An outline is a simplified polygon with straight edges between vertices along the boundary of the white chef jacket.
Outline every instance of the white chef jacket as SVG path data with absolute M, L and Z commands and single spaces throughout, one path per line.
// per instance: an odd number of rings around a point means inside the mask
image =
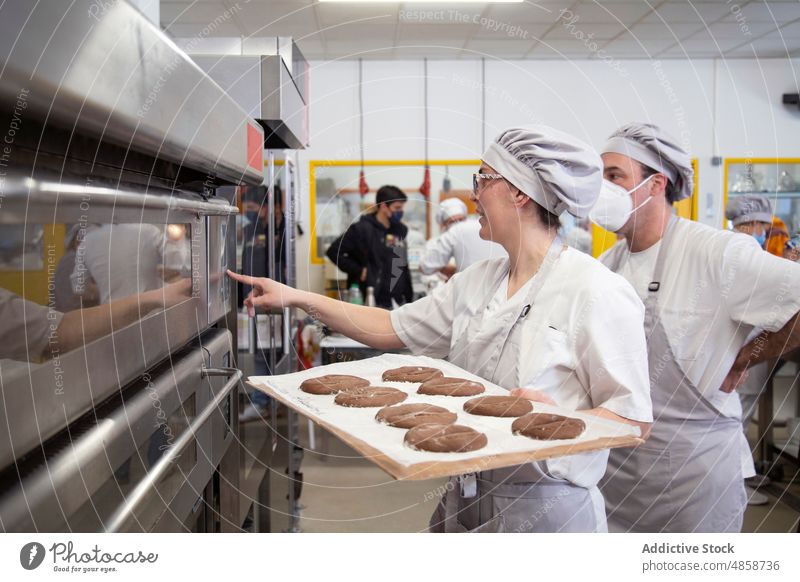
M 496 243 L 479 238 L 479 233 L 481 226 L 477 220 L 468 219 L 453 225 L 446 231 L 439 236 L 428 241 L 425 247 L 425 251 L 420 266 L 420 271 L 424 274 L 429 275 L 437 272 L 446 266 L 451 259 L 455 260 L 457 271 L 463 271 L 473 264 L 483 260 L 507 256 L 503 247 Z
M 643 329 L 644 306 L 628 283 L 592 258 L 569 247 L 564 250 L 536 298 L 534 306 L 522 323 L 524 334 L 520 349 L 519 379 L 509 379 L 505 388 L 530 387 L 546 393 L 560 405 L 569 409 L 578 410 L 601 406 L 626 418 L 642 422 L 652 422 L 645 340 Z M 391 312 L 392 327 L 405 345 L 415 354 L 442 358 L 447 357 L 456 338 L 465 331 L 470 318 L 484 305 L 488 296 L 507 274 L 509 259 L 502 258 L 482 262 L 458 274 L 430 295 Z M 508 300 L 510 308 L 515 309 L 513 302 L 524 300 L 525 293 L 521 290 Z
M 693 221 L 678 219 L 670 251 L 665 261 L 659 296 L 659 315 L 669 339 L 673 353 L 686 376 L 722 415 L 733 418 L 741 418 L 741 404 L 736 392 L 727 394 L 719 390 L 738 353 L 755 327 L 774 332 L 782 328 L 800 308 L 800 265 L 764 252 L 752 236 L 713 228 Z M 620 274 L 625 275 L 624 263 L 629 252 L 625 241 L 620 241 L 599 258 L 605 265 L 612 264 L 621 258 Z
M 161 229 L 154 224 L 104 224 L 90 228 L 76 250 L 76 262 L 72 276 L 73 280 L 80 280 L 82 285 L 87 272 L 96 283 L 100 294 L 100 303 L 105 304 L 128 296 L 163 287 L 164 281 L 158 268 L 162 263 L 162 256 L 165 238 Z
M 519 351 L 519 377 L 505 379 L 497 383 L 506 388 L 527 387 L 544 392 L 562 407 L 573 410 L 583 410 L 601 406 L 623 417 L 640 422 L 652 422 L 647 351 L 643 326 L 644 306 L 628 283 L 589 256 L 569 247 L 562 252 L 535 299 L 533 307 L 519 325 L 523 326 L 520 343 L 505 346 Z M 392 326 L 399 337 L 414 354 L 443 358 L 448 356 L 456 341 L 499 283 L 500 289 L 488 306 L 491 318 L 499 320 L 507 309 L 520 312 L 527 295 L 525 287 L 498 305 L 507 288 L 508 258 L 481 262 L 460 273 L 428 296 L 391 312 Z M 583 487 L 593 488 L 605 472 L 608 450 L 547 460 L 548 470 L 554 475 Z

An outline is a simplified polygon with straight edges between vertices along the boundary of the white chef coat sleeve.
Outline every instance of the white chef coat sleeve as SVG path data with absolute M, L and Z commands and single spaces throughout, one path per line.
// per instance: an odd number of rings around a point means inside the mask
M 447 266 L 454 254 L 454 245 L 453 228 L 430 240 L 426 244 L 424 254 L 420 264 L 420 270 L 423 274 L 428 275 L 434 274 Z
M 63 314 L 55 310 L 24 299 L 4 289 L 0 289 L 0 319 L 4 322 L 0 331 L 0 359 L 10 359 L 20 361 L 38 362 L 44 357 L 49 340 L 50 334 L 55 332 L 60 324 Z
M 620 276 L 612 274 L 601 286 L 594 287 L 589 298 L 583 304 L 582 322 L 575 331 L 580 380 L 588 387 L 593 407 L 602 407 L 627 419 L 642 422 L 653 422 L 646 339 L 644 328 L 645 307 L 631 285 Z
M 721 296 L 730 316 L 734 321 L 773 332 L 780 330 L 800 309 L 800 264 L 773 255 L 761 249 L 752 237 L 745 235 L 731 237 L 724 250 L 720 274 L 722 291 Z
M 431 294 L 418 300 L 402 306 L 390 312 L 391 322 L 395 332 L 407 348 L 415 355 L 423 355 L 439 358 L 447 356 L 450 351 L 456 299 L 464 281 L 463 274 L 456 274 L 446 283 L 435 288 Z

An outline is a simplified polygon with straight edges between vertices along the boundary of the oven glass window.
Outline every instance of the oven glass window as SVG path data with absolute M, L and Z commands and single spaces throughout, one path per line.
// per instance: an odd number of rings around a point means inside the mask
M 0 271 L 41 270 L 44 264 L 44 228 L 40 225 L 7 225 L 2 227 L 3 232 L 0 241 Z
M 102 526 L 125 501 L 134 488 L 146 477 L 148 471 L 157 464 L 177 439 L 188 427 L 196 413 L 196 403 L 194 393 L 171 413 L 166 413 L 154 402 L 152 420 L 153 431 L 140 445 L 136 451 L 122 462 L 116 464 L 113 474 L 69 520 L 64 530 L 81 531 L 102 531 Z M 187 478 L 197 463 L 197 444 L 195 439 L 170 466 L 166 474 L 155 484 L 126 529 L 132 531 L 149 531 L 168 509 L 175 496 L 187 482 Z M 188 491 L 191 496 L 196 496 L 193 491 Z
M 0 317 L 4 321 L 0 331 L 0 371 L 4 380 L 18 368 L 28 371 L 30 365 L 51 362 L 72 351 L 124 327 L 192 298 L 197 293 L 198 277 L 193 277 L 192 229 L 190 224 L 171 224 L 165 225 L 134 223 L 108 224 L 79 224 L 22 225 L 0 225 Z

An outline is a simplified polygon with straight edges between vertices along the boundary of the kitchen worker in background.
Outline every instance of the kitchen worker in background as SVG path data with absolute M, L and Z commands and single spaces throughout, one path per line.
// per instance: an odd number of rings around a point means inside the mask
M 116 300 L 160 288 L 164 285 L 163 266 L 164 230 L 155 224 L 115 223 L 89 225 L 82 239 L 78 241 L 75 264 L 71 278 L 75 294 L 81 296 L 87 292 L 93 296 L 99 293 L 99 303 L 106 304 Z
M 600 257 L 601 261 L 630 281 L 645 303 L 652 401 L 655 420 L 648 445 L 631 450 L 611 451 L 607 476 L 601 486 L 606 498 L 610 529 L 617 531 L 660 532 L 739 532 L 745 506 L 742 466 L 743 451 L 747 445 L 741 429 L 741 406 L 738 396 L 731 393 L 752 365 L 800 345 L 800 330 L 795 329 L 796 314 L 800 308 L 800 266 L 764 253 L 753 237 L 718 229 L 676 217 L 671 204 L 692 195 L 693 179 L 691 159 L 683 148 L 657 126 L 632 122 L 613 133 L 603 150 L 604 173 L 610 183 L 590 215 L 598 225 L 625 237 Z M 770 331 L 765 337 L 746 343 L 754 327 Z
M 243 242 L 241 262 L 243 273 L 257 277 L 267 277 L 270 247 L 275 255 L 276 280 L 285 282 L 285 270 L 284 251 L 285 232 L 283 208 L 283 194 L 279 185 L 274 185 L 274 205 L 275 239 L 272 245 L 268 245 L 269 229 L 268 189 L 263 186 L 247 188 L 243 196 L 243 210 L 246 223 L 243 227 Z M 239 422 L 250 422 L 262 419 L 268 410 L 270 399 L 263 391 L 252 389 L 248 391 L 249 401 L 240 411 Z M 268 349 L 257 348 L 255 351 L 254 370 L 255 375 L 270 375 Z M 252 289 L 246 285 L 240 285 L 238 297 L 242 300 Z M 266 343 L 266 338 L 259 338 L 259 343 Z M 280 350 L 281 346 L 275 348 Z
M 467 219 L 467 205 L 459 198 L 450 198 L 441 202 L 436 217 L 442 231 L 440 235 L 428 241 L 420 266 L 421 272 L 426 275 L 441 273 L 447 278 L 479 261 L 505 256 L 505 252 L 501 246 L 489 240 L 482 239 L 479 234 L 481 226 L 478 220 Z
M 570 246 L 587 254 L 592 254 L 592 249 L 593 239 L 591 231 L 591 224 L 589 220 L 580 220 L 564 234 L 564 242 Z M 564 229 L 562 224 L 562 231 Z
M 797 263 L 800 258 L 800 233 L 795 233 L 786 243 L 783 252 L 782 257 Z
M 788 228 L 784 222 L 778 217 L 773 215 L 770 227 L 768 230 L 766 242 L 764 248 L 773 255 L 781 257 L 785 248 L 786 244 L 790 239 Z
M 266 276 L 268 268 L 268 247 L 269 225 L 267 191 L 266 187 L 261 186 L 246 189 L 243 196 L 242 205 L 244 217 L 246 221 L 243 227 L 242 267 L 245 273 L 256 277 Z M 275 240 L 272 246 L 275 256 L 276 280 L 285 281 L 284 249 L 285 231 L 283 205 L 283 192 L 278 184 L 274 186 Z M 240 298 L 245 297 L 250 291 L 249 286 L 240 286 L 239 293 Z
M 759 195 L 738 195 L 729 199 L 725 211 L 725 217 L 733 224 L 733 231 L 753 236 L 762 248 L 766 248 L 767 236 L 773 224 L 773 210 L 771 202 L 767 197 Z M 747 376 L 736 388 L 742 407 L 742 427 L 746 438 L 750 423 L 758 405 L 759 398 L 766 386 L 773 363 L 767 361 L 750 366 Z M 755 490 L 755 486 L 763 479 L 758 476 L 745 478 L 745 488 L 748 505 L 763 505 L 768 503 L 769 497 Z M 744 453 L 743 470 L 747 476 L 756 473 L 751 452 L 748 446 Z M 756 328 L 751 331 L 748 341 L 757 336 L 761 330 Z
M 629 284 L 590 257 L 563 244 L 556 234 L 562 212 L 584 217 L 597 198 L 602 180 L 601 159 L 588 145 L 569 135 L 543 125 L 505 130 L 489 145 L 472 185 L 483 238 L 500 244 L 508 255 L 474 264 L 426 297 L 391 312 L 341 302 L 263 279 L 252 281 L 255 293 L 246 300 L 251 305 L 300 307 L 347 336 L 378 349 L 408 348 L 415 354 L 442 358 L 511 391 L 512 395 L 547 402 L 639 427 L 644 437 L 652 420 L 643 323 L 644 307 Z M 606 530 L 604 503 L 596 484 L 606 471 L 607 449 L 454 478 L 431 520 L 430 531 L 594 532 Z M 237 281 L 251 279 L 230 273 Z
M 327 250 L 326 255 L 337 267 L 347 274 L 347 286 L 358 285 L 366 302 L 366 287 L 374 287 L 376 305 L 389 310 L 395 305 L 402 305 L 413 300 L 412 280 L 408 265 L 406 242 L 408 228 L 401 222 L 407 197 L 399 188 L 387 184 L 377 190 L 375 206 L 347 229 Z
M 113 300 L 106 304 L 72 310 L 66 313 L 28 300 L 4 288 L 0 288 L 0 318 L 3 322 L 0 332 L 0 364 L 5 378 L 16 371 L 31 372 L 28 362 L 39 363 L 63 355 L 139 320 L 149 313 L 176 305 L 192 297 L 192 282 L 189 277 L 140 294 Z M 24 366 L 12 365 L 19 362 L 25 362 Z
M 767 197 L 760 195 L 738 195 L 730 198 L 725 209 L 725 217 L 732 223 L 734 231 L 752 236 L 758 243 L 760 247 L 764 249 L 772 226 L 773 213 L 772 204 Z
M 72 276 L 75 269 L 79 244 L 87 230 L 85 226 L 77 223 L 69 227 L 66 233 L 64 243 L 65 252 L 62 256 L 57 266 L 53 282 L 53 294 L 55 310 L 63 313 L 82 308 L 92 307 L 99 303 L 99 292 L 93 280 L 89 276 L 85 277 L 85 288 L 76 293 L 72 283 Z

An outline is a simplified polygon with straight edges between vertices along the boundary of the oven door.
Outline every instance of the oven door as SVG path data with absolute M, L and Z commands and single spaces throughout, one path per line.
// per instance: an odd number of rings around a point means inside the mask
M 207 245 L 207 267 L 206 292 L 208 311 L 208 321 L 214 322 L 226 316 L 231 310 L 235 299 L 232 295 L 234 287 L 226 274 L 226 270 L 236 270 L 235 221 L 235 216 L 229 215 L 211 216 L 206 218 Z
M 46 447 L 43 455 L 20 465 L 23 477 L 7 473 L 0 486 L 5 488 L 0 499 L 0 522 L 7 531 L 182 531 L 190 523 L 193 530 L 208 520 L 202 516 L 218 514 L 218 487 L 214 477 L 221 459 L 235 440 L 231 427 L 233 403 L 241 372 L 227 368 L 210 368 L 208 364 L 231 362 L 231 334 L 226 330 L 211 330 L 173 358 L 171 363 L 165 363 L 146 373 L 117 399 L 97 408 L 89 418 L 81 419 Z
M 0 317 L 4 322 L 0 334 L 0 432 L 11 437 L 0 439 L 0 471 L 43 444 L 67 426 L 213 325 L 230 304 L 231 284 L 219 269 L 224 268 L 228 251 L 223 226 L 237 209 L 223 201 L 215 203 L 187 193 L 69 184 L 58 181 L 7 178 L 0 225 Z M 215 227 L 216 274 L 209 278 L 208 225 Z

